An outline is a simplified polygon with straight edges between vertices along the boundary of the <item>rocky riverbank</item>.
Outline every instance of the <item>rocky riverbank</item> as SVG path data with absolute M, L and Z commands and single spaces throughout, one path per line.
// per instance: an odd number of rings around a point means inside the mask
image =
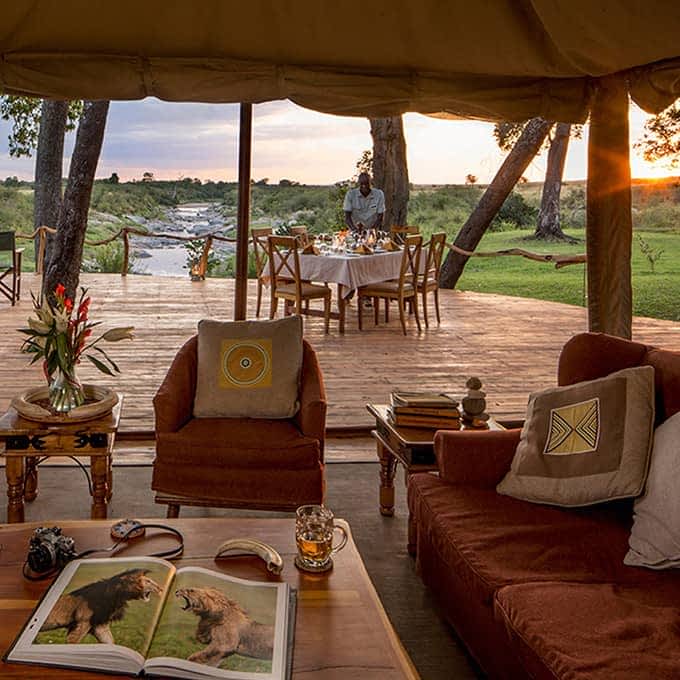
M 125 215 L 126 222 L 133 223 L 159 236 L 131 237 L 135 273 L 175 276 L 186 274 L 187 251 L 183 242 L 161 235 L 165 234 L 186 237 L 199 236 L 218 231 L 225 236 L 234 236 L 235 226 L 232 219 L 225 217 L 219 202 L 183 204 L 167 210 L 166 215 L 160 219 L 149 219 L 133 215 Z M 234 244 L 214 241 L 213 249 L 218 258 L 222 259 L 234 252 Z

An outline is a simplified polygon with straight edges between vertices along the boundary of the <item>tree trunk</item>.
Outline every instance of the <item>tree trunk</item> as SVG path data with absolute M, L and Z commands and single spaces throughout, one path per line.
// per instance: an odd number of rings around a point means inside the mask
M 386 210 L 383 220 L 383 224 L 387 230 L 392 225 L 405 225 L 407 221 L 407 212 L 409 196 L 409 183 L 405 141 L 401 116 L 384 118 L 374 118 L 370 119 L 371 134 L 373 139 L 373 182 L 376 187 L 383 190 L 385 197 Z
M 59 283 L 64 285 L 69 296 L 74 297 L 78 287 L 82 255 L 93 182 L 102 145 L 109 105 L 108 101 L 85 102 L 77 133 L 76 141 L 72 156 L 67 184 L 57 226 L 58 230 L 53 242 L 52 255 L 43 277 L 43 292 L 51 293 Z
M 560 197 L 564 168 L 568 147 L 571 129 L 571 125 L 566 123 L 558 123 L 555 128 L 554 135 L 549 148 L 546 172 L 537 226 L 534 236 L 539 239 L 552 240 L 560 240 L 575 241 L 562 232 L 560 221 Z
M 34 212 L 34 228 L 45 226 L 56 227 L 61 205 L 61 188 L 64 140 L 69 105 L 69 101 L 42 100 L 40 121 L 35 168 Z M 35 264 L 38 265 L 39 237 L 35 236 Z M 52 239 L 48 237 L 45 261 L 49 260 L 49 250 Z
M 519 138 L 479 201 L 477 206 L 459 232 L 454 242 L 455 245 L 465 250 L 474 251 L 489 225 L 543 143 L 552 123 L 537 116 L 528 122 Z M 463 271 L 465 265 L 469 257 L 450 251 L 442 266 L 440 277 L 440 286 L 444 288 L 454 288 Z

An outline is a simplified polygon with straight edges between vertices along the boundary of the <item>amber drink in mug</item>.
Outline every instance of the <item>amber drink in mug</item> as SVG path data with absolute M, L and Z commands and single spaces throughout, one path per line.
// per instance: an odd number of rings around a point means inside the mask
M 345 529 L 341 526 L 334 523 L 333 513 L 327 508 L 321 505 L 305 505 L 298 508 L 296 512 L 296 530 L 297 555 L 294 563 L 301 569 L 314 572 L 323 572 L 332 568 L 332 553 L 337 552 L 344 547 L 348 539 Z M 333 539 L 336 531 L 343 534 L 339 544 L 333 546 Z

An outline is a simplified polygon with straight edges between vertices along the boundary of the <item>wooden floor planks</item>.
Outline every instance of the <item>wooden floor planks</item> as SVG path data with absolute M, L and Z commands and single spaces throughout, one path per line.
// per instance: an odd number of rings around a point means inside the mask
M 461 396 L 467 377 L 477 374 L 484 383 L 490 413 L 501 418 L 522 417 L 530 392 L 555 384 L 556 362 L 561 346 L 574 334 L 587 329 L 587 314 L 584 308 L 529 299 L 444 290 L 440 294 L 442 323 L 418 334 L 414 319 L 408 319 L 408 336 L 402 334 L 394 306 L 388 324 L 373 325 L 372 314 L 364 314 L 364 332 L 358 332 L 356 302 L 348 308 L 347 332 L 341 336 L 334 321 L 329 336 L 323 334 L 323 319 L 314 317 L 305 318 L 305 334 L 318 352 L 325 380 L 329 404 L 327 426 L 332 427 L 367 426 L 372 422 L 364 407 L 367 401 L 384 402 L 394 387 L 446 391 Z M 82 274 L 80 283 L 88 288 L 93 300 L 90 317 L 102 323 L 102 331 L 115 326 L 135 325 L 135 341 L 105 345 L 123 372 L 113 379 L 99 373 L 86 362 L 79 371 L 84 382 L 96 382 L 125 393 L 121 433 L 153 430 L 152 398 L 179 346 L 194 333 L 201 318 L 229 320 L 233 317 L 234 281 L 221 279 L 192 282 L 186 277 L 121 276 L 113 274 Z M 28 367 L 28 357 L 18 351 L 23 337 L 15 329 L 24 326 L 31 309 L 30 290 L 39 291 L 39 278 L 24 273 L 22 299 L 13 309 L 8 302 L 0 302 L 0 409 L 6 409 L 13 395 L 44 380 L 38 367 Z M 680 351 L 680 324 L 669 321 L 635 318 L 632 339 Z M 255 285 L 252 281 L 249 290 L 249 312 L 255 310 Z

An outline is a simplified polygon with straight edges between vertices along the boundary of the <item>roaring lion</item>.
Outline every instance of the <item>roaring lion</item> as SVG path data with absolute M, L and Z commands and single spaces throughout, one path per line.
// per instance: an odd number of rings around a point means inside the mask
M 162 589 L 154 580 L 147 576 L 148 569 L 134 568 L 84 586 L 60 597 L 41 628 L 41 632 L 62 628 L 67 628 L 67 643 L 80 643 L 90 631 L 100 643 L 115 644 L 109 625 L 113 621 L 120 620 L 124 616 L 129 600 L 149 601 L 151 593 L 161 594 Z
M 274 627 L 256 622 L 249 616 L 237 602 L 229 599 L 221 592 L 214 588 L 183 588 L 175 591 L 175 596 L 184 599 L 183 611 L 191 611 L 199 617 L 196 635 L 197 641 L 206 645 L 204 649 L 192 654 L 187 660 L 217 667 L 223 659 L 235 653 L 251 657 L 270 660 L 273 656 Z

